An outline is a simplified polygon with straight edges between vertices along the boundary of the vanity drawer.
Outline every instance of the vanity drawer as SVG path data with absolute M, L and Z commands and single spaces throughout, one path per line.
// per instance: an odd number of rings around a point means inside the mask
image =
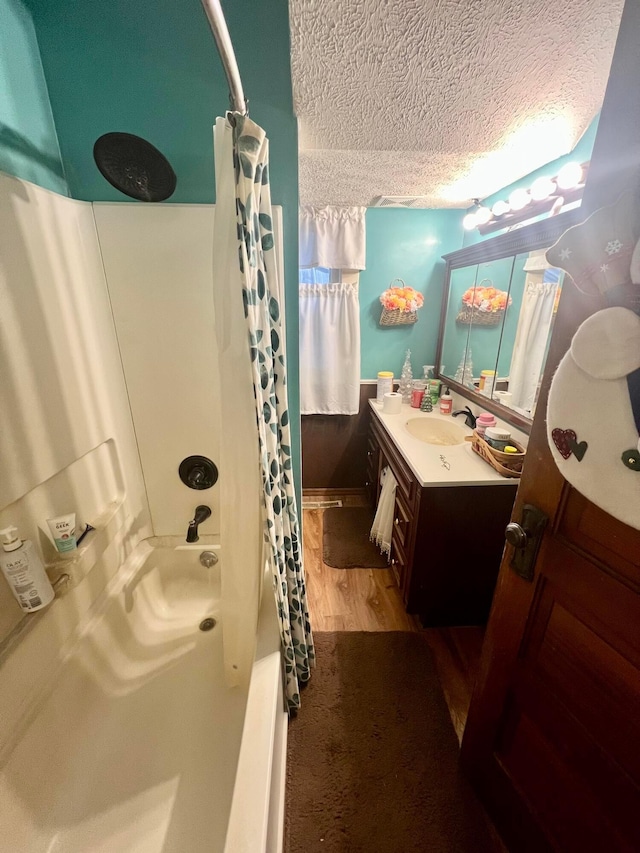
M 405 586 L 407 586 L 408 574 L 408 560 L 404 550 L 398 539 L 395 526 L 392 534 L 391 555 L 391 568 L 398 587 L 406 604 Z
M 406 554 L 410 552 L 410 548 L 413 517 L 402 499 L 400 494 L 396 492 L 394 515 L 394 537 L 401 546 Z

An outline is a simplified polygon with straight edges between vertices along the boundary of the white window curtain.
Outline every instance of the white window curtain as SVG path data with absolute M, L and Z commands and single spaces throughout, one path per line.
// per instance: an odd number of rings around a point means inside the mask
M 299 228 L 300 256 L 299 267 L 318 267 L 359 270 L 365 269 L 366 242 L 365 221 L 366 207 L 346 207 L 305 205 L 300 207 Z
M 559 271 L 549 267 L 543 257 L 540 262 L 532 256 L 525 265 L 527 272 L 525 288 L 513 350 L 509 378 L 509 390 L 512 394 L 510 405 L 526 413 L 531 413 L 535 404 L 539 384 L 546 355 L 550 330 L 554 316 L 554 310 L 559 283 Z
M 360 329 L 358 285 L 354 283 L 335 283 L 331 284 L 301 284 L 299 288 L 300 331 L 300 389 L 302 414 L 332 414 L 353 415 L 359 412 L 360 378 Z
M 308 205 L 300 208 L 300 287 L 299 291 L 300 319 L 300 362 L 301 414 L 353 415 L 359 412 L 360 384 L 360 317 L 358 293 L 357 271 L 365 268 L 366 241 L 365 222 L 366 207 L 319 207 Z M 345 270 L 355 271 L 349 276 L 342 275 Z

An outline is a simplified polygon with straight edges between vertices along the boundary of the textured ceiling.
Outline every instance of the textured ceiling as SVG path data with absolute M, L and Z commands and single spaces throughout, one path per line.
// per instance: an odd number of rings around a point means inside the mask
M 474 196 L 484 197 L 572 149 L 601 106 L 624 0 L 332 0 L 290 0 L 294 105 L 300 124 L 300 202 L 367 205 L 378 195 L 425 195 L 425 207 L 466 206 Z

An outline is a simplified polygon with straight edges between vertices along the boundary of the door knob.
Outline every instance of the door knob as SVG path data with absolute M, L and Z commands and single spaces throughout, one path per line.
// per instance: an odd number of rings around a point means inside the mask
M 535 563 L 546 525 L 548 520 L 546 515 L 536 507 L 527 503 L 522 507 L 521 523 L 511 522 L 505 528 L 505 538 L 508 543 L 513 546 L 514 550 L 511 556 L 510 565 L 521 578 L 530 582 L 534 580 Z
M 520 549 L 524 548 L 527 543 L 527 533 L 519 523 L 511 522 L 506 526 L 505 533 L 505 538 L 507 542 L 515 548 Z

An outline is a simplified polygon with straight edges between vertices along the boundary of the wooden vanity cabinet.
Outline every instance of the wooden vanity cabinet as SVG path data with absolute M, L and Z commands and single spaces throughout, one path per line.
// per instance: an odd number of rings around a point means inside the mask
M 509 521 L 518 482 L 496 485 L 422 487 L 382 426 L 372 413 L 367 448 L 367 489 L 372 502 L 376 506 L 380 491 L 380 472 L 389 464 L 397 482 L 391 556 L 393 572 L 408 613 L 419 614 L 424 626 L 470 625 L 486 623 L 488 617 L 504 545 L 504 529 Z

